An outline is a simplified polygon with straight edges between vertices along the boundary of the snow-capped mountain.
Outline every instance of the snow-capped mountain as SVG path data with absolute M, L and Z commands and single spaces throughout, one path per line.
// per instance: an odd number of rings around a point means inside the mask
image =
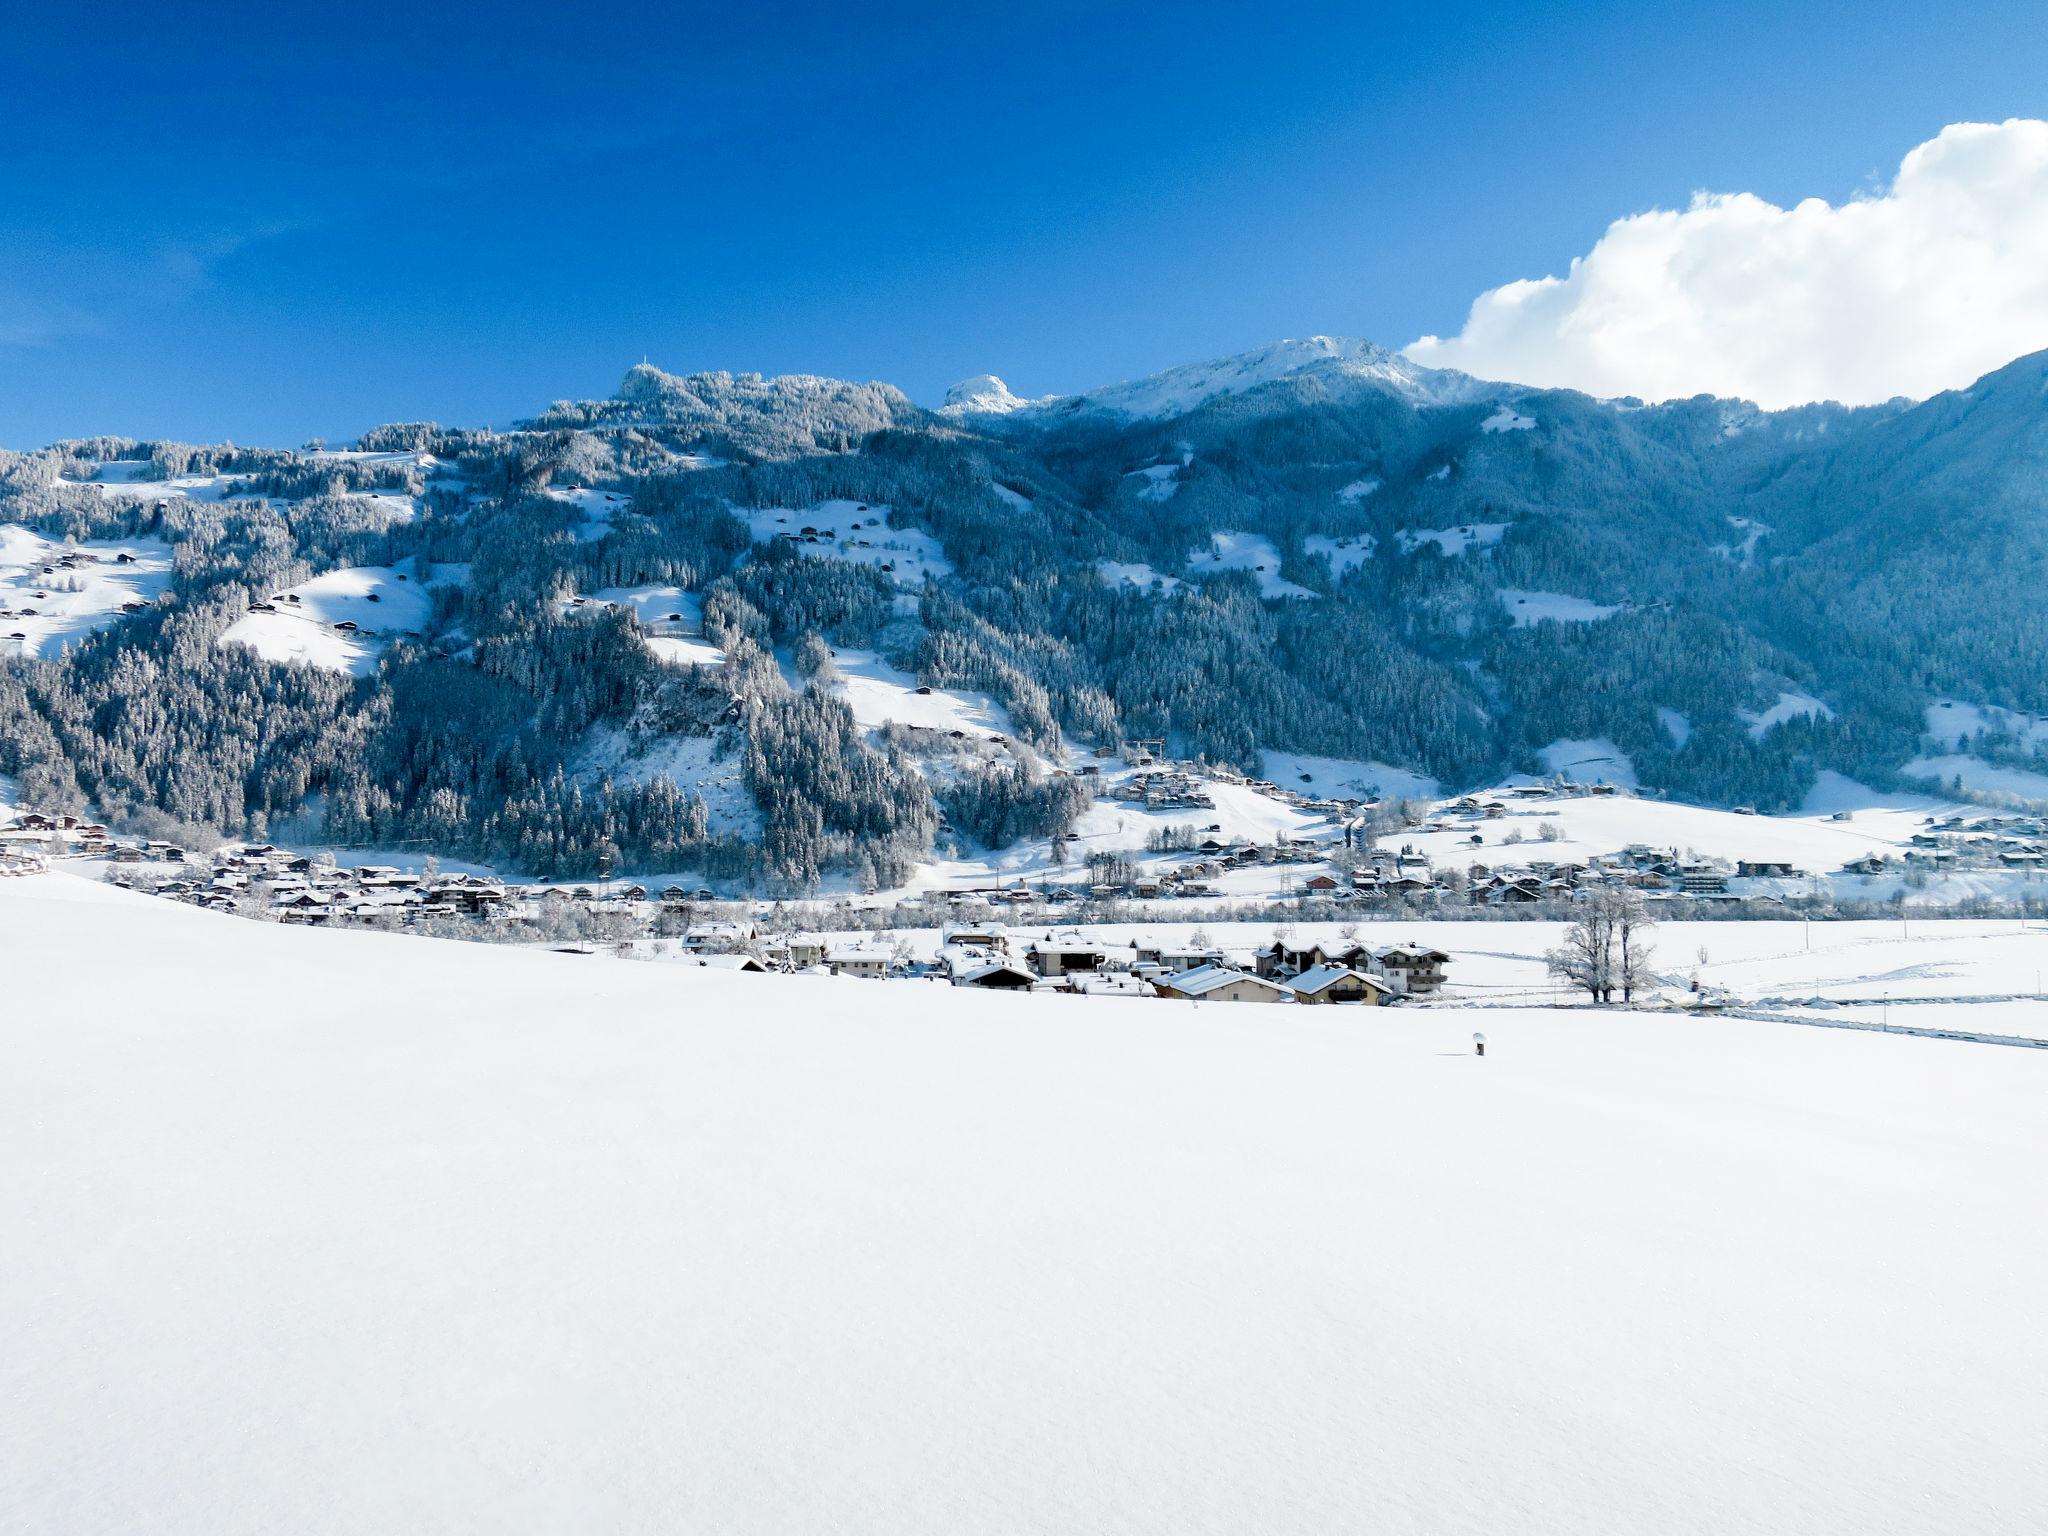
M 982 374 L 955 384 L 950 388 L 938 413 L 943 416 L 998 416 L 1045 406 L 1058 398 L 1049 396 L 1033 400 L 1015 395 L 1001 378 L 993 374 Z
M 1363 339 L 1317 336 L 1279 341 L 1245 353 L 1179 366 L 1156 374 L 1071 395 L 1023 401 L 991 374 L 954 386 L 941 413 L 959 416 L 1010 416 L 1025 420 L 1096 413 L 1127 419 L 1165 419 L 1184 414 L 1219 397 L 1241 394 L 1284 379 L 1311 378 L 1333 383 L 1380 388 L 1415 404 L 1448 405 L 1493 399 L 1514 387 L 1483 382 L 1461 372 L 1422 367 L 1375 343 Z

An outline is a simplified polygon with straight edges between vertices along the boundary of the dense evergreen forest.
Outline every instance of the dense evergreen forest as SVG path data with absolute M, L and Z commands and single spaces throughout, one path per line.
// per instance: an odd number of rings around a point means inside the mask
M 1545 743 L 1605 738 L 1627 754 L 1646 789 L 1692 800 L 1788 809 L 1826 768 L 1883 786 L 1914 753 L 1933 699 L 2048 713 L 2048 365 L 2037 355 L 1926 404 L 1769 412 L 1709 398 L 1652 406 L 1472 381 L 1420 391 L 1345 367 L 1312 368 L 1160 418 L 1073 402 L 1000 416 L 924 412 L 888 386 L 634 369 L 612 400 L 557 404 L 511 432 L 387 425 L 343 453 L 88 439 L 0 458 L 0 521 L 54 541 L 158 540 L 174 563 L 167 590 L 56 655 L 0 655 L 0 766 L 31 799 L 137 821 L 476 855 L 546 876 L 676 867 L 765 888 L 802 890 L 836 867 L 887 884 L 941 845 L 998 847 L 1063 831 L 1088 802 L 1084 787 L 1050 770 L 1067 748 L 1159 737 L 1176 753 L 1256 771 L 1267 749 L 1382 762 L 1460 786 L 1541 765 Z M 405 569 L 432 598 L 427 615 L 355 671 L 281 662 L 224 638 L 258 606 L 324 572 Z M 926 730 L 865 730 L 830 686 L 834 650 L 872 649 L 925 684 L 986 692 L 1006 707 L 1015 736 L 998 750 Z M 650 646 L 647 615 L 578 597 L 611 589 L 675 591 L 716 663 L 680 666 Z M 913 572 L 796 531 L 828 503 L 872 520 L 873 540 L 924 534 L 934 555 Z M 687 772 L 648 769 L 680 741 L 738 765 L 754 814 L 716 813 Z M 1988 731 L 1969 746 L 1986 759 L 2041 766 L 2026 740 Z M 790 509 L 790 528 L 764 533 L 758 509 Z M 1764 724 L 1783 698 L 1820 703 Z

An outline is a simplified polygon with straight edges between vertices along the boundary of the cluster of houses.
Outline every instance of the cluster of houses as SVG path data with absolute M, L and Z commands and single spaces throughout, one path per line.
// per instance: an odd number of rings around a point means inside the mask
M 38 575 L 43 578 L 55 577 L 58 573 L 102 564 L 131 565 L 136 563 L 136 555 L 123 550 L 107 558 L 84 550 L 69 549 L 52 558 L 39 568 Z M 40 609 L 24 605 L 13 608 L 0 606 L 0 621 L 41 617 Z M 125 614 L 137 613 L 146 605 L 138 599 L 131 599 L 122 603 L 119 611 Z M 27 631 L 11 630 L 0 634 L 0 638 L 15 642 L 26 642 Z M 31 603 L 46 601 L 52 596 L 48 590 L 33 590 L 27 594 Z
M 11 872 L 25 872 L 32 867 L 42 867 L 50 857 L 105 855 L 116 846 L 106 826 L 71 814 L 58 815 L 27 811 L 0 826 L 0 862 L 13 866 Z
M 915 959 L 906 946 L 886 947 L 872 941 L 841 941 L 818 935 L 761 936 L 741 922 L 695 926 L 685 938 L 686 949 L 723 949 L 728 967 L 871 978 L 925 978 L 985 990 L 1231 1002 L 1374 1005 L 1430 996 L 1441 990 L 1450 956 L 1425 946 L 1344 944 L 1298 946 L 1279 939 L 1257 952 L 1249 966 L 1236 964 L 1220 949 L 1185 939 L 1139 938 L 1120 943 L 1077 932 L 1014 933 L 1000 924 L 953 924 L 943 929 L 935 958 Z
M 1909 868 L 1946 870 L 2001 868 L 2031 870 L 2048 869 L 2048 816 L 2017 813 L 1954 813 L 1929 817 L 1922 830 L 1911 835 L 1900 861 Z
M 1154 809 L 1214 809 L 1214 802 L 1201 777 L 1185 768 L 1174 766 L 1137 771 L 1117 785 L 1112 795 L 1117 800 Z
M 269 845 L 243 845 L 216 852 L 205 866 L 195 866 L 183 851 L 166 844 L 120 845 L 111 850 L 115 865 L 164 860 L 179 865 L 167 878 L 117 869 L 110 877 L 115 883 L 144 886 L 157 894 L 209 908 L 247 912 L 253 907 L 282 922 L 316 926 L 372 921 L 408 923 L 427 918 L 465 918 L 497 923 L 531 922 L 553 907 L 616 908 L 649 904 L 650 894 L 643 885 L 521 885 L 467 872 L 418 872 L 378 864 L 347 868 Z M 711 899 L 711 891 L 668 887 L 659 896 L 660 905 L 674 907 Z

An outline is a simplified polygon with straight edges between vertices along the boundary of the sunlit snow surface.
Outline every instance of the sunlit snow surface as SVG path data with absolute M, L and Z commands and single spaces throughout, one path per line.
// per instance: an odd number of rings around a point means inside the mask
M 1511 615 L 1516 627 L 1529 627 L 1546 620 L 1567 623 L 1594 622 L 1611 617 L 1620 610 L 1618 606 L 1597 604 L 1587 599 L 1553 592 L 1518 589 L 1500 589 L 1498 598 Z
M 1208 546 L 1191 551 L 1188 557 L 1188 568 L 1191 574 L 1200 575 L 1232 571 L 1248 571 L 1255 577 L 1262 597 L 1269 600 L 1315 597 L 1314 592 L 1279 576 L 1280 555 L 1271 540 L 1262 535 L 1226 530 L 1212 535 Z
M 2034 1536 L 2048 1520 L 2048 1224 L 2048 1053 L 1747 1022 L 1541 1011 L 1333 1010 L 971 996 L 942 986 L 780 978 L 241 922 L 49 876 L 0 881 L 0 934 L 38 963 L 11 968 L 0 1026 L 1 1438 L 7 1523 L 25 1531 L 292 1532 L 1399 1532 Z
M 363 675 L 375 670 L 383 650 L 393 636 L 420 634 L 431 613 L 431 569 L 423 582 L 419 568 L 408 561 L 403 567 L 352 567 L 329 572 L 293 587 L 262 596 L 271 611 L 250 611 L 223 632 L 220 644 L 248 646 L 268 660 Z
M 173 568 L 170 547 L 153 539 L 72 543 L 52 540 L 18 524 L 0 524 L 0 656 L 54 656 L 92 632 L 118 620 L 127 605 L 151 603 L 168 588 Z
M 1481 523 L 1445 529 L 1400 529 L 1395 537 L 1404 552 L 1412 552 L 1426 545 L 1433 545 L 1445 556 L 1458 556 L 1470 549 L 1483 548 L 1499 543 L 1509 525 L 1502 523 Z
M 832 499 L 802 511 L 785 508 L 733 508 L 734 514 L 746 523 L 756 544 L 781 538 L 803 555 L 868 565 L 888 576 L 899 589 L 915 590 L 928 578 L 950 575 L 953 569 L 937 539 L 920 529 L 889 527 L 889 506 Z

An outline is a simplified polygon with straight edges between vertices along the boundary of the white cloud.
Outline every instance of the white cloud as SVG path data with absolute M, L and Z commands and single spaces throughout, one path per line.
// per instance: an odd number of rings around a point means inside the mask
M 1747 397 L 1772 408 L 1826 398 L 1861 403 L 1961 386 L 2025 353 L 2048 347 L 2048 122 L 2016 119 L 2000 124 L 1956 123 L 1908 153 L 1889 189 L 1835 206 L 1815 197 L 1786 210 L 1748 193 L 1697 195 L 1685 211 L 1658 210 L 1617 220 L 1566 276 L 1517 281 L 1480 295 L 1457 337 L 1424 337 L 1406 350 L 1414 361 L 1509 381 L 1662 399 L 1705 393 Z

